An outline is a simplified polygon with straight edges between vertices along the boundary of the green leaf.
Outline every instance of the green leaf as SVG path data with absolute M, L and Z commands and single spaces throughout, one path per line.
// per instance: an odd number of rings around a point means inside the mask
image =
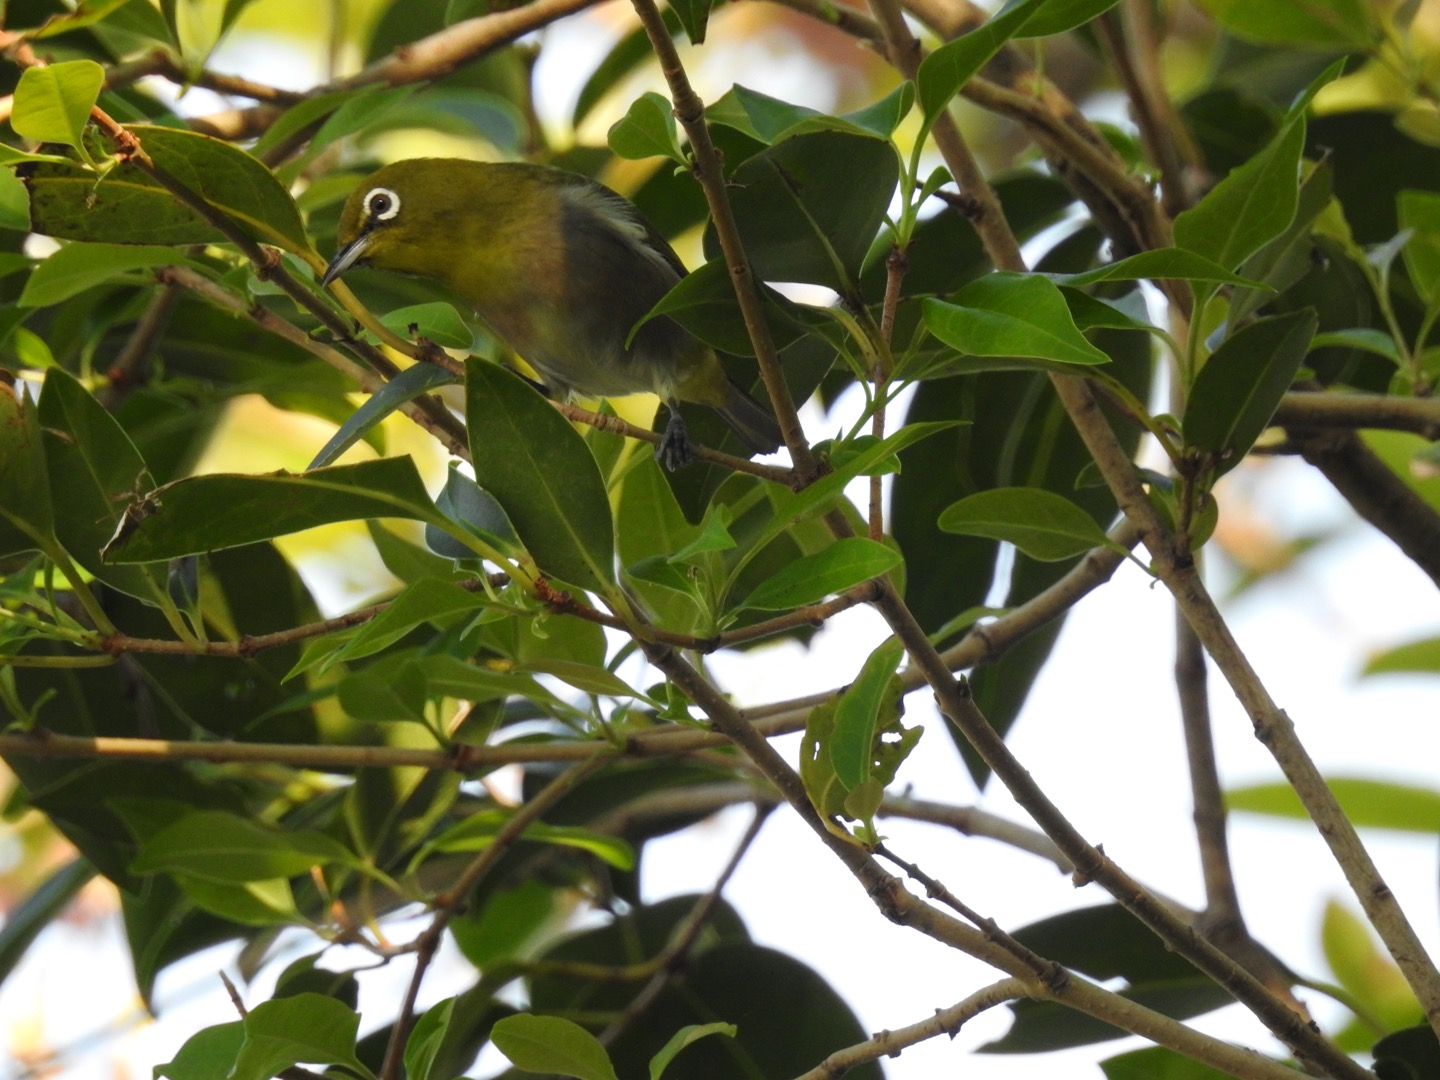
M 338 1000 L 315 993 L 303 993 L 261 1003 L 249 1012 L 243 1022 L 246 1037 L 228 1080 L 266 1080 L 285 1069 L 301 1063 L 322 1063 L 341 1064 L 367 1078 L 374 1075 L 354 1056 L 360 1016 Z
M 457 377 L 445 369 L 433 364 L 417 363 L 401 372 L 368 398 L 337 431 L 306 467 L 309 472 L 331 464 L 351 446 L 362 439 L 386 417 L 408 402 L 434 389 L 459 382 Z
M 686 34 L 694 45 L 702 44 L 705 38 L 708 20 L 713 0 L 678 0 L 674 6 Z
M 1373 7 L 1364 0 L 1267 0 L 1263 4 L 1249 0 L 1198 0 L 1199 5 L 1211 14 L 1227 30 L 1236 35 L 1253 41 L 1290 48 L 1303 47 L 1334 49 L 1368 49 L 1380 39 L 1381 29 Z
M 819 552 L 787 564 L 776 574 L 760 583 L 744 600 L 743 606 L 761 610 L 786 610 L 814 602 L 890 571 L 903 562 L 903 557 L 890 546 L 864 538 L 850 537 L 841 539 Z
M 687 164 L 686 155 L 679 142 L 672 105 L 668 99 L 653 91 L 648 91 L 631 104 L 625 116 L 612 125 L 608 133 L 608 145 L 617 156 L 631 160 L 641 160 L 656 156 L 665 157 L 683 166 Z
M 1024 357 L 1070 365 L 1095 365 L 1109 362 L 1109 357 L 1085 338 L 1075 324 L 1063 295 L 1057 285 L 1043 276 L 993 272 L 960 289 L 951 303 L 932 298 L 923 301 L 925 327 L 939 339 L 969 355 L 992 357 Z
M 1440 672 L 1440 636 L 1407 643 L 1385 651 L 1369 659 L 1362 670 L 1362 675 L 1415 672 L 1433 673 Z
M 173 248 L 153 246 L 71 243 L 62 247 L 36 266 L 16 303 L 21 307 L 42 307 L 58 304 L 95 286 L 110 283 L 124 274 L 182 261 Z
M 848 114 L 843 118 L 849 123 L 883 138 L 889 139 L 909 114 L 915 100 L 915 85 L 907 80 L 883 98 L 869 105 Z
M 522 838 L 529 841 L 555 844 L 587 851 L 621 870 L 633 869 L 636 861 L 634 849 L 623 839 L 604 835 L 576 826 L 557 826 L 533 821 L 522 833 Z M 426 846 L 422 856 L 434 851 L 469 852 L 485 850 L 513 815 L 513 810 L 486 810 L 475 813 L 445 831 Z
M 1402 361 L 1394 338 L 1390 333 L 1374 328 L 1354 328 L 1342 330 L 1317 333 L 1310 342 L 1310 350 L 1334 346 L 1361 350 L 1385 358 L 1400 368 Z
M 603 593 L 614 585 L 614 537 L 609 500 L 596 463 L 580 434 L 538 393 L 514 372 L 473 358 L 467 364 L 467 422 L 476 481 L 501 504 L 520 539 L 541 570 L 571 584 Z
M 1341 985 L 1356 1001 L 1363 1002 L 1367 1012 L 1387 1030 L 1395 1031 L 1423 1021 L 1423 1011 L 1399 968 L 1381 946 L 1369 924 L 1334 900 L 1326 902 L 1321 931 L 1321 942 L 1327 963 Z
M 123 161 L 100 176 L 79 166 L 43 163 L 28 167 L 24 179 L 30 191 L 32 230 L 58 238 L 122 244 L 205 244 L 223 241 L 222 234 L 135 164 Z M 156 166 L 257 240 L 299 255 L 315 258 L 301 216 L 288 190 L 254 157 L 223 141 L 176 128 L 135 125 L 126 128 L 139 139 Z
M 1318 321 L 1313 308 L 1255 321 L 1231 336 L 1208 358 L 1191 388 L 1182 423 L 1187 444 L 1212 454 L 1224 472 L 1239 462 L 1267 426 L 1285 392 L 1290 388 L 1306 355 Z
M 227 1080 L 245 1038 L 244 1022 L 237 1021 L 204 1028 L 188 1038 L 170 1062 L 155 1066 L 154 1073 L 156 1080 L 163 1077 L 173 1080 Z
M 573 1022 L 560 1017 L 520 1014 L 498 1020 L 492 1029 L 491 1038 L 494 1044 L 517 1067 L 526 1072 L 555 1073 L 584 1080 L 619 1080 L 604 1048 L 593 1035 Z
M 1107 1080 L 1225 1080 L 1229 1075 L 1164 1047 L 1152 1047 L 1133 1051 L 1100 1061 L 1099 1065 Z
M 1306 136 L 1306 109 L 1316 93 L 1340 74 L 1344 62 L 1337 62 L 1326 69 L 1291 106 L 1274 138 L 1259 153 L 1231 171 L 1194 206 L 1176 217 L 1173 232 L 1176 245 L 1205 257 L 1227 268 L 1237 268 L 1251 255 L 1285 232 L 1297 212 L 1300 188 L 1300 163 Z
M 72 147 L 87 162 L 94 163 L 84 145 L 84 131 L 105 80 L 104 69 L 92 60 L 74 60 L 24 69 L 14 92 L 11 126 L 22 137 L 44 143 L 58 143 Z
M 474 334 L 452 304 L 437 301 L 408 306 L 393 310 L 382 317 L 380 322 L 400 336 L 410 338 L 418 336 L 444 347 L 469 350 L 474 346 Z M 452 376 L 451 381 L 459 381 Z
M 37 410 L 33 404 L 24 404 L 16 397 L 16 387 L 0 383 L 0 555 L 49 548 L 53 536 L 54 516 L 50 495 L 50 487 Z
M 32 39 L 41 39 L 84 28 L 102 20 L 131 0 L 80 0 L 73 12 L 51 15 L 45 22 L 35 29 L 24 32 L 24 37 Z
M 904 646 L 893 636 L 873 650 L 856 678 L 841 696 L 836 709 L 833 731 L 829 743 L 829 753 L 837 777 L 844 786 L 852 790 L 870 778 L 876 733 L 882 706 L 887 703 L 889 687 L 904 653 Z M 900 706 L 897 699 L 888 702 L 892 709 Z
M 448 622 L 451 617 L 473 612 L 487 605 L 489 600 L 483 593 L 470 591 L 451 583 L 430 579 L 423 579 L 408 587 L 387 604 L 382 612 L 363 626 L 339 649 L 328 658 L 319 670 L 323 671 L 335 662 L 355 660 L 378 653 L 423 623 Z
M 441 515 L 429 499 L 412 459 L 405 456 L 331 467 L 296 475 L 285 471 L 260 475 L 212 474 L 175 481 L 153 491 L 126 510 L 126 518 L 102 553 L 105 560 L 124 563 L 156 561 L 243 545 L 338 521 L 396 517 L 417 519 L 457 533 L 460 529 Z
M 722 1022 L 686 1025 L 676 1032 L 661 1050 L 656 1053 L 650 1062 L 650 1080 L 659 1080 L 670 1063 L 681 1051 L 699 1039 L 718 1034 L 733 1038 L 737 1035 L 737 1027 L 733 1024 Z
M 430 1071 L 441 1048 L 454 1012 L 455 999 L 451 996 L 428 1009 L 415 1023 L 406 1042 L 404 1054 L 405 1077 L 409 1080 L 430 1080 Z
M 637 697 L 641 696 L 623 680 L 605 668 L 572 660 L 549 657 L 526 661 L 517 670 L 551 675 L 586 693 L 602 696 L 625 697 Z
M 1440 791 L 1406 784 L 1352 777 L 1328 777 L 1327 782 L 1347 816 L 1358 826 L 1390 829 L 1433 835 L 1440 830 Z M 1226 804 L 1231 810 L 1298 819 L 1309 818 L 1293 788 L 1286 783 L 1255 784 L 1226 792 Z
M 713 259 L 680 279 L 637 324 L 635 330 L 656 317 L 668 316 L 718 351 L 739 356 L 754 356 L 754 347 L 744 321 L 727 267 L 722 259 Z M 762 282 L 760 289 L 763 313 L 776 348 L 783 349 L 801 336 L 806 328 L 799 318 L 800 306 Z
M 858 297 L 859 270 L 880 229 L 899 177 L 899 161 L 893 144 L 867 133 L 827 129 L 809 130 L 789 136 L 742 162 L 730 176 L 730 197 L 741 236 L 759 279 L 769 282 L 806 282 L 829 287 L 846 297 Z M 711 229 L 706 238 L 707 255 L 713 259 L 720 253 Z
M 152 568 L 106 565 L 99 553 L 121 521 L 126 501 L 152 483 L 146 464 L 120 424 L 73 376 L 57 366 L 47 371 L 38 411 L 43 428 L 47 470 L 53 481 L 54 528 L 59 541 L 82 567 L 117 589 L 153 604 L 165 586 L 159 572 Z
M 6 979 L 25 956 L 39 934 L 61 916 L 79 893 L 98 873 L 96 867 L 84 856 L 76 856 L 45 875 L 24 898 L 11 904 L 0 932 L 0 981 Z
M 795 524 L 825 510 L 837 499 L 842 497 L 844 487 L 857 476 L 864 475 L 886 462 L 905 448 L 929 436 L 957 425 L 960 421 L 948 421 L 908 424 L 881 442 L 872 442 L 842 463 L 837 463 L 834 470 L 798 492 L 786 490 L 775 492 L 772 516 L 731 569 L 726 586 L 728 591 L 746 565 L 776 537 Z
M 1036 488 L 998 488 L 968 496 L 947 507 L 939 516 L 938 526 L 946 532 L 1009 541 L 1030 557 L 1047 562 L 1068 559 L 1098 546 L 1114 546 L 1105 532 L 1083 509 L 1054 492 Z
M 1161 280 L 1166 279 L 1191 280 L 1238 285 L 1254 288 L 1266 288 L 1262 284 L 1240 276 L 1210 258 L 1184 248 L 1169 247 L 1150 250 L 1080 273 L 1051 275 L 1051 279 L 1062 285 L 1083 285 L 1115 280 Z
M 1023 38 L 1029 38 L 1056 35 L 1076 28 L 1092 20 L 1116 5 L 1120 0 L 1049 0 L 1042 8 L 1025 21 L 1021 29 L 1015 36 Z
M 170 873 L 221 883 L 263 881 L 306 873 L 317 864 L 353 864 L 354 856 L 340 844 L 321 833 L 305 830 L 269 830 L 246 818 L 217 810 L 196 810 L 163 827 L 145 839 L 130 868 L 137 874 Z
M 176 873 L 174 878 L 186 900 L 201 909 L 229 922 L 258 927 L 275 927 L 305 924 L 306 920 L 299 914 L 289 882 L 284 879 L 274 879 L 227 883 L 222 883 Z
M 921 63 L 917 78 L 918 96 L 927 123 L 931 123 L 954 96 L 1025 24 L 1048 0 L 1020 0 L 1010 4 L 979 27 L 935 50 Z
M 1440 297 L 1440 193 L 1415 190 L 1400 191 L 1397 199 L 1398 221 L 1402 230 L 1411 230 L 1412 234 L 1403 251 L 1404 262 L 1411 280 L 1425 305 L 1430 308 Z

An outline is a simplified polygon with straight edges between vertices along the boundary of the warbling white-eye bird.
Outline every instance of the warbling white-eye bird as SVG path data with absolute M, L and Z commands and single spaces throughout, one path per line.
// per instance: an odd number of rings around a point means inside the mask
M 422 157 L 388 165 L 361 182 L 346 203 L 339 222 L 337 250 L 322 280 L 326 285 L 357 265 L 435 279 L 472 307 L 494 333 L 541 375 L 554 395 L 621 396 L 652 391 L 668 405 L 669 419 L 656 455 L 671 471 L 691 461 L 692 448 L 677 406 L 680 401 L 712 406 L 755 454 L 775 451 L 783 442 L 775 418 L 730 380 L 715 352 L 669 318 L 651 319 L 625 344 L 636 324 L 687 272 L 673 249 L 632 203 L 589 178 L 548 166 Z

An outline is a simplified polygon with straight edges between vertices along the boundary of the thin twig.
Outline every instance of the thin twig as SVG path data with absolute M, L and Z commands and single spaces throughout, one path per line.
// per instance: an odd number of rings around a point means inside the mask
M 497 832 L 491 842 L 457 877 L 447 892 L 434 898 L 434 917 L 415 942 L 416 964 L 399 1013 L 393 1027 L 378 1080 L 398 1080 L 401 1074 L 404 1047 L 413 1021 L 415 1006 L 421 984 L 449 923 L 460 911 L 475 888 L 519 839 L 525 830 L 604 760 L 593 755 L 589 760 L 571 767 L 552 780 L 514 813 Z
M 814 1068 L 800 1075 L 796 1080 L 835 1080 L 860 1065 L 886 1057 L 898 1057 L 904 1049 L 940 1035 L 953 1039 L 965 1023 L 986 1010 L 1013 1000 L 1030 997 L 1030 992 L 1023 981 L 1013 978 L 1005 978 L 985 987 L 946 1009 L 936 1011 L 934 1016 L 899 1029 L 880 1032 L 864 1042 L 833 1052 Z

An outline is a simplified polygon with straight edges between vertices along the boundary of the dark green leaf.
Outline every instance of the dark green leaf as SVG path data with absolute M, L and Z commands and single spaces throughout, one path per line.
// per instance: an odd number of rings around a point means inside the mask
M 947 507 L 939 516 L 939 528 L 948 532 L 1008 541 L 1031 557 L 1043 561 L 1061 561 L 1097 547 L 1113 544 L 1102 529 L 1086 512 L 1064 497 L 1050 491 L 1034 488 L 1000 488 L 971 495 Z
M 54 526 L 48 476 L 37 410 L 33 403 L 22 404 L 12 386 L 0 382 L 0 555 L 47 548 L 50 544 Z
M 708 20 L 713 0 L 679 0 L 674 6 L 686 33 L 692 43 L 696 45 L 702 44 L 705 38 Z
M 521 378 L 500 366 L 473 359 L 467 363 L 467 422 L 476 481 L 500 503 L 520 539 L 541 570 L 571 584 L 603 592 L 614 585 L 614 537 L 608 496 L 594 459 L 581 436 L 549 403 Z
M 1267 426 L 1285 392 L 1289 390 L 1306 355 L 1317 324 L 1315 311 L 1307 309 L 1293 313 L 1255 321 L 1231 336 L 1208 358 L 1192 387 L 1182 423 L 1187 444 L 1214 455 L 1222 472 L 1233 467 L 1247 452 Z
M 992 357 L 1026 357 L 1072 365 L 1092 365 L 1110 362 L 1108 356 L 1088 341 L 1078 330 L 1059 287 L 1043 276 L 994 272 L 965 286 L 953 297 L 954 303 L 929 298 L 924 304 L 925 325 L 937 338 L 968 355 Z
M 260 475 L 214 474 L 180 480 L 156 489 L 126 510 L 126 520 L 102 553 L 107 562 L 149 562 L 234 547 L 338 521 L 393 517 L 412 518 L 460 531 L 440 514 L 428 497 L 412 459 L 405 456 L 331 467 L 301 474 L 282 472 Z
M 1050 0 L 1027 20 L 1016 36 L 1023 38 L 1041 37 L 1063 33 L 1087 23 L 1116 5 L 1120 0 Z
M 65 239 L 127 244 L 190 244 L 219 242 L 224 236 L 134 163 L 122 162 L 100 177 L 77 165 L 36 164 L 24 178 L 30 191 L 32 228 L 37 232 Z M 302 256 L 312 250 L 296 205 L 286 188 L 256 158 L 220 140 L 176 128 L 133 126 L 127 129 L 137 136 L 156 166 L 256 239 Z
M 331 464 L 351 446 L 362 439 L 386 417 L 406 403 L 434 389 L 459 382 L 457 377 L 437 365 L 421 363 L 411 366 L 386 383 L 360 406 L 316 455 L 306 468 L 308 472 Z
M 82 856 L 76 856 L 49 873 L 22 899 L 11 905 L 0 933 L 0 982 L 6 980 L 25 956 L 38 935 L 61 916 L 83 887 L 98 875 L 95 866 Z
M 561 1017 L 520 1014 L 499 1020 L 492 1029 L 491 1038 L 497 1048 L 519 1068 L 526 1072 L 555 1073 L 584 1080 L 619 1080 L 604 1048 L 594 1036 L 574 1022 Z

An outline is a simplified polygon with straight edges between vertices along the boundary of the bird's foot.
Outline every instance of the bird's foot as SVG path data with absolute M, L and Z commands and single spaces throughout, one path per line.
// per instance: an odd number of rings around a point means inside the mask
M 694 446 L 689 438 L 685 421 L 676 408 L 671 407 L 668 420 L 661 439 L 656 449 L 656 456 L 662 466 L 669 472 L 673 472 L 691 463 L 694 459 Z

